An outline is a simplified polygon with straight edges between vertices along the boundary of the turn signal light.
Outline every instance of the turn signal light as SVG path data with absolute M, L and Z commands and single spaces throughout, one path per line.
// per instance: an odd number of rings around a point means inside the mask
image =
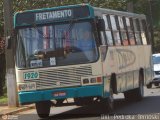
M 101 83 L 102 82 L 102 78 L 101 77 L 97 77 L 97 83 Z

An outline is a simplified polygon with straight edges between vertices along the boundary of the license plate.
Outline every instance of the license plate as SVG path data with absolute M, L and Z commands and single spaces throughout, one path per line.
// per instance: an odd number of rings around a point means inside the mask
M 65 91 L 62 91 L 58 92 L 54 92 L 53 95 L 55 97 L 61 97 L 66 96 L 66 92 Z
M 32 82 L 34 83 L 26 83 L 18 84 L 19 91 L 27 91 L 36 90 L 36 83 Z

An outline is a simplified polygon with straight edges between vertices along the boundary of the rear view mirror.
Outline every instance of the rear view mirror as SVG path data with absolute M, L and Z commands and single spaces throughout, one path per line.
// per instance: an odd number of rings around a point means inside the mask
M 98 19 L 98 22 L 97 27 L 99 31 L 105 31 L 105 23 L 103 19 Z

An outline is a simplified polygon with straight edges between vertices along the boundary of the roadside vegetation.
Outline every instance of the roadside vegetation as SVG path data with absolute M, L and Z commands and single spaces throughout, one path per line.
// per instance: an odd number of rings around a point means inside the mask
M 4 91 L 4 92 L 2 96 L 0 96 L 0 105 L 3 104 L 1 105 L 6 104 L 7 104 L 8 99 L 7 98 L 7 88 L 5 86 Z

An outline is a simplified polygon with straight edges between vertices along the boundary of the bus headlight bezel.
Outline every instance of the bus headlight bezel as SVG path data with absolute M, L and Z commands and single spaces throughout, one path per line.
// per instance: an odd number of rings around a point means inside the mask
M 103 82 L 102 77 L 98 76 L 92 76 L 90 77 L 82 77 L 81 80 L 81 84 L 82 86 L 89 85 L 93 85 L 102 84 Z

